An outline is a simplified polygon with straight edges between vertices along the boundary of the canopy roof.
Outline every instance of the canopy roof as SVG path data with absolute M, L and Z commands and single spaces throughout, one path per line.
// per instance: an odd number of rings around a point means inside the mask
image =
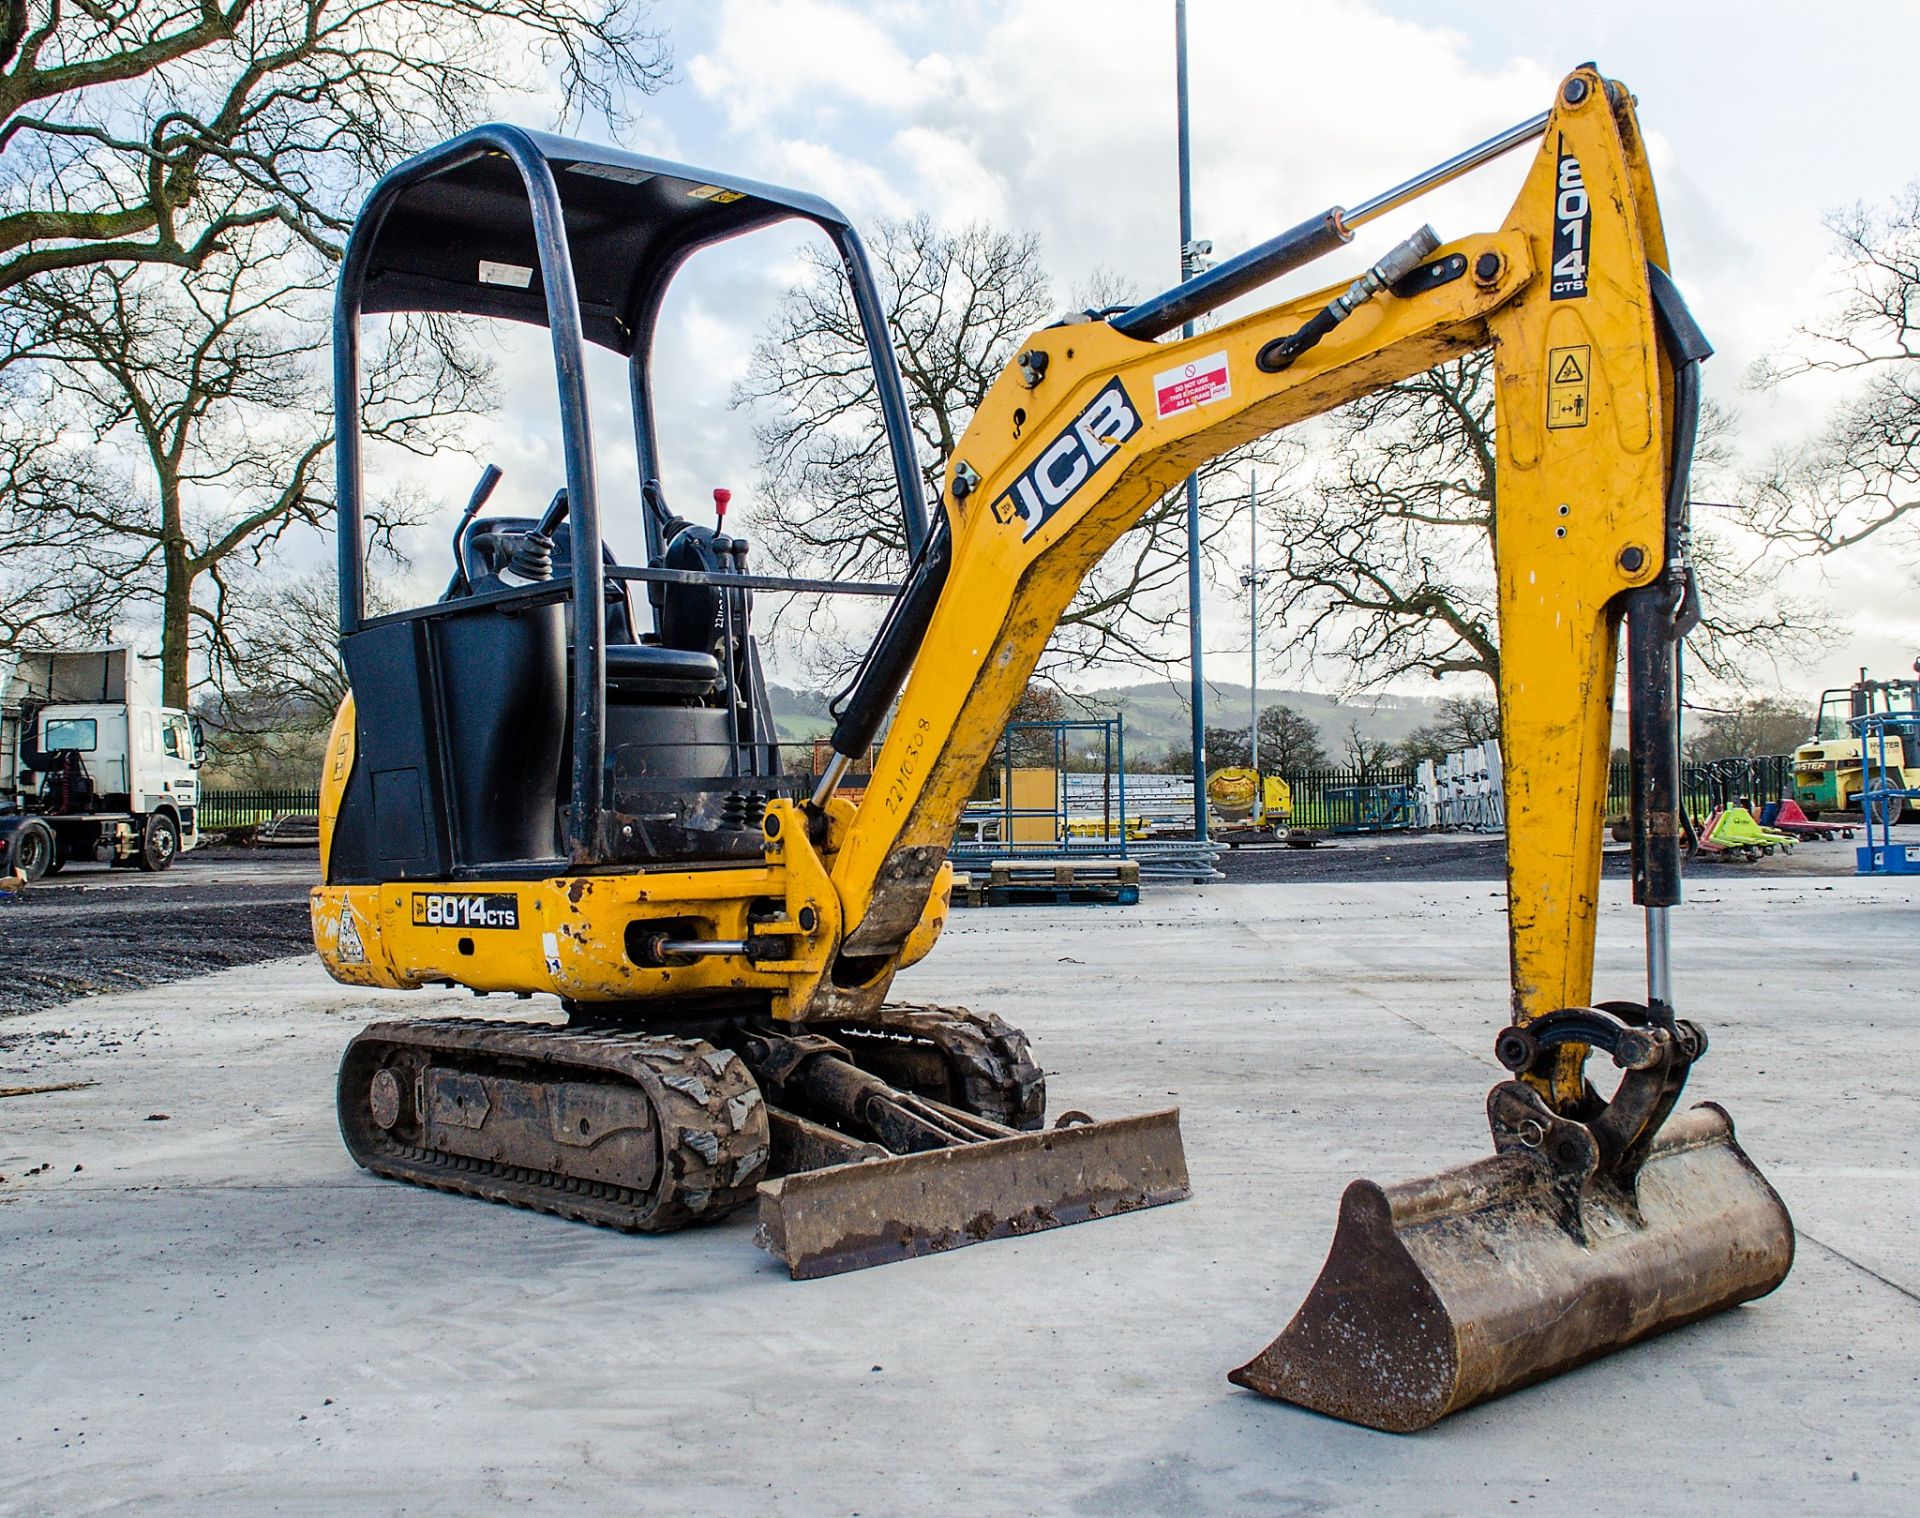
M 361 310 L 454 312 L 547 324 L 547 311 L 527 187 L 513 158 L 492 143 L 513 139 L 545 161 L 558 191 L 578 293 L 584 338 L 628 355 L 653 303 L 679 260 L 692 249 L 792 217 L 811 220 L 831 232 L 848 224 L 837 208 L 817 196 L 518 127 L 483 126 L 401 165 L 369 202 L 385 211 L 374 224 L 356 228 L 355 242 L 369 235 Z

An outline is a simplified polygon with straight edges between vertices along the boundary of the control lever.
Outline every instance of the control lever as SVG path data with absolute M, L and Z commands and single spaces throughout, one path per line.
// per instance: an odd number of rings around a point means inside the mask
M 471 592 L 471 577 L 466 556 L 466 532 L 503 477 L 503 472 L 495 464 L 487 463 L 454 529 L 452 549 L 455 570 L 442 600 Z
M 500 580 L 509 586 L 542 583 L 551 579 L 553 571 L 553 535 L 569 511 L 568 491 L 563 487 L 555 495 L 535 528 L 516 543 L 508 563 L 500 572 Z
M 563 487 L 556 493 L 535 529 L 535 533 L 550 540 L 555 530 L 567 516 L 569 511 L 569 501 L 567 489 Z

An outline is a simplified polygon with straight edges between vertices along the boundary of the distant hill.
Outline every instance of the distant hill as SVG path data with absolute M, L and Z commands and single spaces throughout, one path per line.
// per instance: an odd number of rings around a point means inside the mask
M 1190 686 L 1184 681 L 1165 680 L 1083 693 L 1071 698 L 1093 716 L 1122 716 L 1129 757 L 1155 758 L 1174 748 L 1186 749 L 1191 743 Z M 1261 688 L 1259 706 L 1287 705 L 1318 725 L 1323 746 L 1336 755 L 1350 723 L 1356 722 L 1365 736 L 1392 741 L 1404 740 L 1415 728 L 1435 718 L 1441 698 L 1386 696 L 1347 701 L 1318 692 Z M 1209 727 L 1245 730 L 1250 717 L 1248 686 L 1209 680 L 1206 691 L 1206 718 Z
M 1158 759 L 1172 749 L 1188 747 L 1192 733 L 1186 682 L 1162 680 L 1068 695 L 1069 702 L 1087 717 L 1122 716 L 1129 761 Z M 1356 721 L 1365 735 L 1396 742 L 1436 716 L 1441 699 L 1389 695 L 1345 702 L 1318 692 L 1262 688 L 1260 706 L 1285 704 L 1317 724 L 1324 745 L 1336 755 L 1349 723 Z M 829 732 L 834 722 L 827 710 L 828 695 L 771 684 L 770 691 L 778 733 L 783 741 L 804 742 Z M 1248 719 L 1248 686 L 1208 681 L 1207 714 L 1209 726 L 1244 729 Z
M 835 722 L 827 707 L 829 695 L 823 692 L 799 690 L 768 681 L 767 688 L 774 715 L 777 735 L 784 742 L 806 742 L 830 732 Z

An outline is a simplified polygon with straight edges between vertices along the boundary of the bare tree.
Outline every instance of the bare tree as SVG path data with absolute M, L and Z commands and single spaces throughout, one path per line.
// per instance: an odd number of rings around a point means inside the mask
M 1813 727 L 1813 713 L 1800 701 L 1776 695 L 1763 695 L 1705 715 L 1690 734 L 1684 750 L 1689 762 L 1700 763 L 1723 758 L 1745 758 L 1789 754 L 1808 739 Z
M 1809 375 L 1849 376 L 1859 382 L 1811 443 L 1780 452 L 1748 482 L 1741 508 L 1744 519 L 1769 540 L 1821 555 L 1853 546 L 1898 523 L 1912 528 L 1911 515 L 1920 504 L 1920 322 L 1920 183 L 1914 183 L 1882 210 L 1859 205 L 1828 218 L 1842 267 L 1841 286 L 1829 310 L 1816 323 L 1800 328 L 1792 349 L 1756 366 L 1753 382 L 1770 389 Z
M 0 417 L 0 539 L 76 547 L 65 585 L 8 567 L 0 626 L 97 626 L 131 604 L 158 609 L 166 700 L 185 705 L 195 644 L 218 655 L 230 569 L 258 559 L 294 525 L 322 526 L 329 504 L 330 413 L 320 364 L 329 272 L 366 184 L 406 153 L 464 126 L 495 89 L 558 81 L 564 109 L 618 116 L 622 91 L 657 88 L 668 60 L 639 0 L 77 0 L 0 0 L 0 380 L 18 403 Z M 485 369 L 460 356 L 446 324 L 402 323 L 370 367 L 374 434 L 415 449 L 445 441 L 445 424 L 480 401 Z
M 1280 574 L 1265 600 L 1263 617 L 1312 655 L 1330 655 L 1346 666 L 1359 686 L 1384 683 L 1411 673 L 1471 673 L 1497 679 L 1498 652 L 1491 559 L 1494 512 L 1494 408 L 1490 356 L 1477 352 L 1357 400 L 1331 418 L 1331 454 L 1306 489 L 1281 495 L 1268 515 Z
M 733 393 L 735 406 L 754 407 L 762 490 L 769 506 L 759 516 L 759 540 L 780 565 L 846 578 L 898 577 L 907 553 L 896 487 L 864 336 L 839 259 L 830 248 L 810 242 L 801 251 L 807 274 L 789 290 L 752 354 L 750 369 Z M 871 250 L 909 403 L 927 494 L 932 497 L 971 414 L 1021 338 L 1050 315 L 1051 305 L 1036 238 L 997 232 L 978 224 L 949 233 L 922 216 L 907 222 L 883 221 L 874 226 Z
M 1294 772 L 1328 766 L 1329 760 L 1317 724 L 1290 706 L 1280 703 L 1262 709 L 1259 715 L 1259 733 L 1262 768 L 1269 772 Z
M 324 730 L 351 690 L 338 649 L 338 589 L 332 573 L 316 572 L 285 579 L 271 574 L 254 575 L 234 590 L 214 684 L 224 700 L 236 709 L 232 726 L 309 726 Z M 393 608 L 376 587 L 368 587 L 369 611 L 376 614 Z
M 225 778 L 248 785 L 310 785 L 320 762 L 329 725 L 350 690 L 337 645 L 337 582 L 331 573 L 313 573 L 287 579 L 270 572 L 253 572 L 239 578 L 231 587 L 213 667 L 212 687 L 196 705 L 206 728 L 214 765 Z M 376 586 L 369 586 L 369 610 L 391 610 Z
M 553 69 L 569 109 L 615 112 L 623 90 L 656 89 L 669 68 L 661 40 L 643 26 L 646 7 L 631 0 L 73 0 L 6 0 L 0 7 L 0 290 L 58 270 L 138 262 L 199 269 L 239 230 L 278 223 L 329 255 L 338 251 L 358 188 L 405 154 L 466 123 L 499 85 L 532 85 Z
M 1038 680 L 1029 682 L 1009 718 L 1009 729 L 1015 724 L 1053 724 L 1070 720 L 1072 715 L 1065 697 L 1060 690 L 1050 684 Z M 1013 763 L 1017 766 L 1053 766 L 1058 749 L 1056 732 L 1029 727 L 1019 731 L 1009 731 L 1004 735 L 1010 742 Z
M 1445 699 L 1435 720 L 1415 728 L 1400 744 L 1398 752 L 1402 763 L 1415 764 L 1426 760 L 1437 761 L 1447 755 L 1500 737 L 1498 703 L 1490 697 L 1461 696 Z
M 1281 495 L 1265 516 L 1280 571 L 1262 602 L 1262 617 L 1304 656 L 1332 658 L 1355 688 L 1374 687 L 1413 674 L 1470 674 L 1497 683 L 1500 655 L 1493 562 L 1496 450 L 1492 355 L 1483 349 L 1355 401 L 1331 417 L 1330 447 L 1307 488 Z M 1707 616 L 1687 645 L 1695 663 L 1719 679 L 1733 680 L 1752 656 L 1785 657 L 1801 646 L 1816 614 L 1808 605 L 1779 593 L 1764 568 L 1737 564 L 1724 542 L 1697 530 L 1692 552 L 1704 595 Z M 1703 418 L 1700 467 L 1714 468 L 1728 418 L 1711 407 Z
M 18 345 L 8 357 L 37 391 L 36 424 L 91 436 L 101 463 L 87 471 L 34 480 L 44 500 L 14 502 L 10 515 L 85 538 L 105 576 L 95 604 L 152 606 L 158 611 L 164 701 L 187 705 L 194 649 L 220 645 L 231 569 L 259 559 L 296 524 L 325 528 L 332 508 L 332 413 L 319 360 L 327 332 L 320 318 L 323 273 L 277 230 L 235 233 L 229 249 L 182 276 L 156 276 L 141 267 L 105 265 L 43 276 L 0 297 Z M 487 370 L 465 359 L 436 323 L 400 323 L 374 349 L 365 381 L 366 434 L 423 453 L 451 440 L 453 426 L 486 400 Z M 375 515 L 389 533 L 407 514 L 390 509 Z M 0 420 L 0 447 L 13 425 Z
M 1333 762 L 1322 743 L 1317 724 L 1284 703 L 1266 707 L 1259 714 L 1260 766 L 1265 774 L 1292 773 L 1326 767 Z M 1205 738 L 1210 770 L 1248 766 L 1252 757 L 1247 728 L 1207 727 Z M 1171 746 L 1156 767 L 1160 772 L 1190 774 L 1194 766 L 1190 744 Z
M 756 534 L 773 562 L 791 571 L 837 578 L 891 579 L 903 574 L 907 557 L 894 480 L 862 331 L 837 257 L 824 246 L 806 249 L 807 275 L 791 289 L 754 350 L 747 376 L 735 389 L 735 405 L 756 407 L 762 507 L 756 516 Z M 938 495 L 948 463 L 976 407 L 1026 336 L 1056 313 L 1036 237 L 975 225 L 947 230 L 922 217 L 873 227 L 872 252 L 907 393 L 922 474 L 930 499 Z M 1167 623 L 1167 593 L 1185 585 L 1185 494 L 1176 490 L 1160 501 L 1111 551 L 1082 586 L 1053 641 L 1051 666 L 1089 667 L 1107 661 L 1168 661 L 1158 635 Z M 1206 539 L 1216 540 L 1242 489 L 1225 460 L 1203 473 Z M 1097 274 L 1090 298 L 1104 305 L 1117 296 L 1112 277 Z
M 24 404 L 27 397 L 0 374 L 0 649 L 42 647 L 58 643 L 105 640 L 119 599 L 114 565 L 101 552 L 96 532 L 64 509 L 70 501 L 101 489 L 98 464 L 91 451 L 71 445 L 45 417 L 33 414 Z
M 1355 779 L 1362 784 L 1374 783 L 1382 772 L 1397 762 L 1395 747 L 1390 740 L 1366 733 L 1357 717 L 1350 719 L 1342 740 L 1341 761 L 1355 772 Z
M 1246 767 L 1250 761 L 1249 729 L 1208 726 L 1205 732 L 1206 754 L 1210 770 Z

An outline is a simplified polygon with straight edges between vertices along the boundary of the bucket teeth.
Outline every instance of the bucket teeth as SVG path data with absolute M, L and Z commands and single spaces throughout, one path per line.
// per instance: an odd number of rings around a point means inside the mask
M 1630 1194 L 1604 1179 L 1591 1180 L 1577 1199 L 1578 1219 L 1567 1217 L 1565 1182 L 1542 1157 L 1509 1152 L 1389 1188 L 1362 1179 L 1348 1186 L 1328 1259 L 1305 1302 L 1278 1338 L 1228 1378 L 1238 1385 L 1339 1418 L 1390 1432 L 1415 1432 L 1462 1408 L 1549 1377 L 1642 1339 L 1764 1295 L 1782 1283 L 1792 1263 L 1795 1236 L 1785 1206 L 1735 1141 L 1730 1118 L 1716 1105 L 1702 1104 L 1669 1121 L 1649 1147 Z
M 1011 1236 L 1021 1235 L 1181 1200 L 1190 1194 L 1177 1108 L 1147 1114 L 794 1173 L 761 1184 L 759 1243 L 787 1263 L 793 1279 L 811 1279 Z

